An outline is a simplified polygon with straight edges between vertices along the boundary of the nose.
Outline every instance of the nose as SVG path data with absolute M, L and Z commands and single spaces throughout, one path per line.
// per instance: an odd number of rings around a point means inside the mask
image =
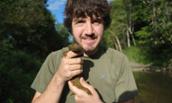
M 93 26 L 91 22 L 92 21 L 88 21 L 87 23 L 86 30 L 86 34 L 88 35 L 92 35 L 93 33 Z

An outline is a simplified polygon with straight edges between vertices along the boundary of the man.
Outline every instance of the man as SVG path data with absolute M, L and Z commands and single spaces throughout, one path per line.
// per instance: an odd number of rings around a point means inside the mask
M 35 79 L 31 87 L 36 90 L 36 92 L 33 98 L 32 103 L 105 103 L 110 103 L 114 102 L 123 103 L 134 103 L 134 98 L 137 93 L 137 88 L 131 71 L 129 65 L 127 58 L 123 54 L 116 51 L 110 48 L 106 48 L 101 46 L 101 42 L 103 37 L 104 30 L 109 26 L 110 22 L 110 18 L 109 14 L 110 12 L 110 8 L 106 0 L 67 0 L 65 11 L 65 25 L 71 33 L 78 44 L 83 48 L 84 52 L 85 59 L 84 60 L 80 57 L 77 56 L 80 55 L 72 51 L 68 51 L 65 56 L 63 55 L 67 48 L 63 48 L 60 50 L 51 53 L 46 59 Z M 88 89 L 91 94 L 88 93 L 78 88 L 72 84 L 71 79 L 81 73 L 84 75 L 80 80 L 81 85 Z

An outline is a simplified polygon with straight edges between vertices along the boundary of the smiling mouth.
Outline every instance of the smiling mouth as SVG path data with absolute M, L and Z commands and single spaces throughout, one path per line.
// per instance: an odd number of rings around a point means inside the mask
M 87 40 L 94 40 L 98 37 L 94 36 L 90 35 L 91 36 L 86 36 L 82 37 L 82 39 Z
M 94 38 L 95 39 L 91 38 L 84 38 L 83 40 L 84 44 L 91 46 L 92 45 L 96 42 L 96 39 Z
M 85 43 L 90 45 L 95 43 L 96 39 L 97 38 L 93 38 L 87 37 L 85 38 L 83 38 L 83 40 Z
M 86 37 L 88 38 L 81 38 L 84 40 L 95 40 L 97 38 L 90 38 Z

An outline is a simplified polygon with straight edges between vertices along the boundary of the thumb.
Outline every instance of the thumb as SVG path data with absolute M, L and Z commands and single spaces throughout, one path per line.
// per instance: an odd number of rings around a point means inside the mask
M 68 85 L 70 90 L 76 95 L 82 95 L 84 92 L 85 94 L 85 92 L 73 85 L 71 81 L 68 81 Z
M 82 76 L 80 79 L 80 81 L 81 85 L 86 88 L 92 93 L 90 94 L 94 94 L 96 92 L 93 86 L 86 82 Z

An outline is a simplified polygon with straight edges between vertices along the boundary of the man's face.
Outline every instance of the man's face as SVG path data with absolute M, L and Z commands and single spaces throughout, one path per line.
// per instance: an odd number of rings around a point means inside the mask
M 91 18 L 87 16 L 88 17 L 80 18 L 74 18 L 72 21 L 72 31 L 74 38 L 79 45 L 81 45 L 83 49 L 84 49 L 86 53 L 91 54 L 96 50 L 102 38 L 104 30 L 103 20 L 100 18 Z

